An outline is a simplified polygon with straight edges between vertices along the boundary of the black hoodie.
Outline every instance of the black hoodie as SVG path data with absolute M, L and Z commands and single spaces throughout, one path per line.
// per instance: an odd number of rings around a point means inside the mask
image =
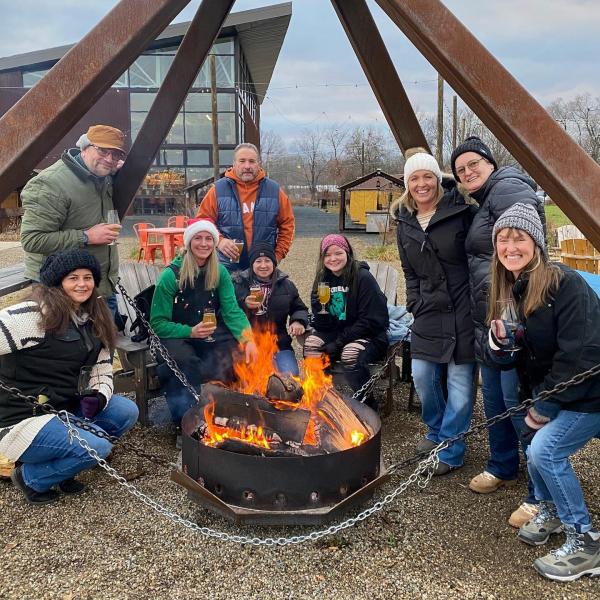
M 317 333 L 321 331 L 325 332 L 334 331 L 338 334 L 336 340 L 341 346 L 358 339 L 368 339 L 381 349 L 388 348 L 387 329 L 389 325 L 389 319 L 386 298 L 365 262 L 360 262 L 356 281 L 348 287 L 344 286 L 341 278 L 326 270 L 325 281 L 329 283 L 332 291 L 332 298 L 327 309 L 332 310 L 334 301 L 336 305 L 335 309 L 339 316 L 335 316 L 329 312 L 325 315 L 318 314 L 321 308 L 316 292 L 311 293 L 311 304 L 313 316 L 313 325 Z M 334 290 L 339 290 L 338 295 Z

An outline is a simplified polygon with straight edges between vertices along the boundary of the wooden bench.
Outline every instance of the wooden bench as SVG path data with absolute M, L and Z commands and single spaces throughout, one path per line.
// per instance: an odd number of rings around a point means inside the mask
M 596 274 L 600 274 L 600 253 L 590 242 L 583 238 L 572 238 L 570 239 L 563 239 L 560 243 L 560 258 L 561 262 L 574 269 Z
M 10 294 L 27 287 L 31 284 L 31 280 L 24 277 L 25 265 L 23 264 L 18 264 L 0 269 L 0 297 Z
M 160 395 L 160 386 L 155 372 L 156 364 L 149 350 L 149 345 L 145 342 L 138 343 L 131 340 L 131 326 L 137 317 L 135 311 L 122 295 L 117 294 L 119 313 L 127 316 L 124 333 L 119 335 L 117 341 L 117 352 L 122 368 L 115 373 L 115 393 L 135 392 L 135 400 L 139 410 L 139 420 L 142 425 L 148 425 L 148 400 Z M 132 262 L 122 262 L 119 271 L 120 283 L 132 298 L 155 282 L 162 269 L 156 266 L 144 263 Z

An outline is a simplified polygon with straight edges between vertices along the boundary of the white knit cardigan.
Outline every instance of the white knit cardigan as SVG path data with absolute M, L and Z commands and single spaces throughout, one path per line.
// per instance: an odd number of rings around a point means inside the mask
M 45 332 L 41 327 L 38 304 L 31 301 L 20 303 L 0 311 L 0 355 L 9 354 L 20 350 L 34 347 L 42 342 L 45 337 Z M 0 433 L 6 434 L 0 440 L 0 453 L 13 462 L 19 459 L 39 432 L 55 415 L 50 414 L 27 418 L 11 427 L 0 429 Z M 109 402 L 113 392 L 113 382 L 112 363 L 109 351 L 103 346 L 95 364 L 92 368 L 90 376 L 90 387 L 101 393 Z

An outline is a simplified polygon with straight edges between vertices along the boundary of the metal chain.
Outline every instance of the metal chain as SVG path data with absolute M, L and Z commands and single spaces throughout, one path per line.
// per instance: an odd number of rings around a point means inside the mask
M 295 545 L 311 541 L 315 541 L 324 537 L 334 535 L 341 531 L 349 528 L 366 519 L 379 511 L 392 502 L 410 486 L 416 483 L 422 490 L 429 484 L 439 461 L 437 454 L 440 450 L 434 449 L 426 458 L 422 458 L 418 466 L 413 472 L 403 483 L 374 504 L 357 515 L 337 524 L 330 526 L 325 529 L 314 531 L 306 535 L 273 538 L 269 537 L 265 538 L 234 535 L 199 525 L 185 518 L 142 492 L 124 478 L 102 458 L 98 454 L 87 442 L 71 424 L 69 415 L 63 410 L 64 414 L 60 419 L 68 429 L 70 440 L 75 439 L 84 450 L 113 478 L 130 493 L 156 512 L 164 516 L 176 524 L 181 525 L 204 536 L 217 539 L 221 541 L 256 546 L 283 546 Z

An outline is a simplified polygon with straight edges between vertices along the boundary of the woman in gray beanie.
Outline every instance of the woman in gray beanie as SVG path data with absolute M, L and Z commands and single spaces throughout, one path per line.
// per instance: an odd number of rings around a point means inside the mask
M 488 316 L 490 326 L 487 352 L 490 359 L 503 366 L 516 366 L 521 386 L 521 397 L 536 399 L 540 394 L 600 364 L 600 347 L 596 325 L 600 320 L 600 299 L 577 272 L 559 263 L 548 263 L 542 225 L 534 207 L 516 203 L 497 220 L 493 233 L 494 253 Z M 544 545 L 553 533 L 566 532 L 566 540 L 562 547 L 534 561 L 534 567 L 542 576 L 559 581 L 572 581 L 585 574 L 600 575 L 600 533 L 593 528 L 580 484 L 568 458 L 593 438 L 600 436 L 600 376 L 596 375 L 534 404 L 526 413 L 521 438 L 527 449 L 529 475 L 539 507 L 537 515 L 519 528 L 518 539 L 530 545 Z M 507 322 L 507 302 L 512 307 L 517 324 Z
M 479 204 L 465 242 L 469 263 L 472 315 L 475 327 L 475 355 L 480 364 L 484 410 L 487 418 L 492 418 L 518 403 L 518 377 L 514 370 L 502 371 L 485 358 L 488 327 L 486 319 L 490 269 L 493 254 L 492 231 L 495 223 L 506 210 L 517 202 L 535 207 L 543 222 L 544 217 L 543 208 L 535 192 L 537 186 L 529 176 L 512 166 L 499 168 L 488 146 L 478 137 L 470 136 L 455 149 L 451 157 L 452 170 L 459 184 L 460 190 Z M 518 433 L 523 426 L 523 417 L 516 416 L 511 420 L 500 421 L 488 429 L 490 454 L 485 470 L 470 481 L 469 486 L 472 491 L 483 494 L 493 492 L 502 487 L 516 484 L 519 465 L 519 448 Z M 531 484 L 523 503 L 510 515 L 509 524 L 517 528 L 528 520 L 537 510 Z
M 134 402 L 124 397 L 114 395 L 111 353 L 114 349 L 116 336 L 112 317 L 97 288 L 101 279 L 100 266 L 97 259 L 86 251 L 75 248 L 48 256 L 40 270 L 40 285 L 34 286 L 33 299 L 0 311 L 0 377 L 4 383 L 53 407 L 89 421 L 96 428 L 119 438 L 137 422 L 138 410 Z M 78 444 L 69 439 L 68 431 L 59 418 L 29 405 L 11 392 L 0 390 L 0 453 L 11 461 L 20 463 L 12 472 L 11 478 L 28 503 L 38 505 L 57 501 L 60 494 L 79 494 L 85 486 L 75 478 L 78 473 L 95 465 L 96 461 Z M 109 453 L 112 445 L 108 441 L 76 427 L 80 435 L 104 459 Z

